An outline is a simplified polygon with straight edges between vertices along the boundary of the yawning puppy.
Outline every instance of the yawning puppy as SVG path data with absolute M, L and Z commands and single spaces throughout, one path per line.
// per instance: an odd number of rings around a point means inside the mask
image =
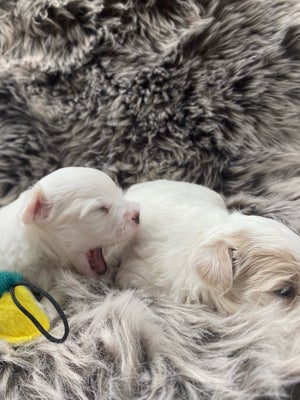
M 145 289 L 151 292 L 164 293 L 176 301 L 187 302 L 203 302 L 211 305 L 221 311 L 231 313 L 245 305 L 256 306 L 265 304 L 275 300 L 286 306 L 294 304 L 299 293 L 300 259 L 300 238 L 285 226 L 277 221 L 261 217 L 243 215 L 237 212 L 229 215 L 223 200 L 219 194 L 203 186 L 187 183 L 162 180 L 135 185 L 129 189 L 125 196 L 127 200 L 140 202 L 141 210 L 141 226 L 136 236 L 126 244 L 113 247 L 105 251 L 106 260 L 112 265 L 120 265 L 116 278 L 117 284 L 121 287 L 136 287 Z
M 128 238 L 136 232 L 139 221 L 139 206 L 135 203 L 125 200 L 121 191 L 105 173 L 91 168 L 71 167 L 60 169 L 46 176 L 31 188 L 20 195 L 18 199 L 0 210 L 1 237 L 0 244 L 0 269 L 22 272 L 27 279 L 46 290 L 50 290 L 53 284 L 55 274 L 59 268 L 75 268 L 79 273 L 93 277 L 103 274 L 107 270 L 102 254 L 102 247 L 110 245 Z

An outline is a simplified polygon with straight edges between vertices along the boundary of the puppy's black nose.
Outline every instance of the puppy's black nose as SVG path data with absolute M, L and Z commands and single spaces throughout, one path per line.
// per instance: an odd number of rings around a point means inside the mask
M 132 218 L 133 221 L 137 224 L 141 223 L 140 222 L 140 220 L 139 216 L 140 218 L 140 213 L 138 212 L 136 212 Z

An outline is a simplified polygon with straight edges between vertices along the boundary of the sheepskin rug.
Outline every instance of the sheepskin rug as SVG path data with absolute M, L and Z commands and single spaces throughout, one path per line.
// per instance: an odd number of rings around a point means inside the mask
M 140 181 L 163 177 L 205 184 L 223 193 L 229 207 L 242 209 L 245 213 L 262 215 L 279 219 L 300 234 L 300 4 L 297 0 L 2 0 L 0 8 L 0 205 L 6 204 L 45 174 L 62 166 L 79 165 L 103 169 L 124 187 Z M 72 274 L 64 274 L 57 283 L 68 295 L 67 313 L 72 331 L 65 344 L 55 345 L 44 339 L 16 348 L 0 343 L 0 400 L 132 400 L 211 399 L 226 400 L 283 399 L 285 395 L 299 399 L 300 393 L 295 385 L 300 379 L 300 312 L 281 313 L 272 305 L 263 310 L 253 310 L 253 314 L 222 317 L 203 307 L 172 304 L 167 299 L 149 298 L 138 292 L 117 290 Z M 60 334 L 63 326 L 57 320 L 52 333 Z
M 284 398 L 287 386 L 296 382 L 300 372 L 300 339 L 299 334 L 300 318 L 299 311 L 295 310 L 288 315 L 271 306 L 261 310 L 255 310 L 251 315 L 237 314 L 231 317 L 219 316 L 203 306 L 170 304 L 167 300 L 144 297 L 142 293 L 109 289 L 98 281 L 89 281 L 81 277 L 65 273 L 60 276 L 58 286 L 67 293 L 69 301 L 66 309 L 71 330 L 70 337 L 62 344 L 54 344 L 43 339 L 13 349 L 4 343 L 0 344 L 1 363 L 0 398 L 4 400 L 28 399 L 33 400 L 112 400 L 157 400 L 190 400 L 203 399 L 224 400 L 273 399 Z M 60 338 L 63 333 L 62 324 L 57 324 L 51 333 Z M 299 394 L 294 387 L 295 400 L 299 400 Z

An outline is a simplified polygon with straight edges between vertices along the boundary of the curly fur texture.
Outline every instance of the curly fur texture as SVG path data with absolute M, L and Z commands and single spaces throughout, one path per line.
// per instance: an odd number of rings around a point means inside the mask
M 59 167 L 74 165 L 95 167 L 105 171 L 125 187 L 139 181 L 161 178 L 178 179 L 205 184 L 224 193 L 231 208 L 237 207 L 246 212 L 277 218 L 299 233 L 300 106 L 300 6 L 297 0 L 134 0 L 5 0 L 0 4 L 0 205 L 6 204 L 41 177 Z M 129 292 L 96 294 L 90 284 L 73 287 L 69 311 L 72 333 L 67 343 L 58 347 L 44 341 L 15 350 L 5 348 L 1 360 L 0 397 L 8 400 L 31 399 L 162 399 L 252 399 L 269 395 L 271 399 L 282 396 L 284 388 L 299 371 L 299 345 L 287 337 L 286 328 L 292 335 L 293 323 L 284 319 L 260 315 L 258 326 L 251 321 L 223 320 L 192 308 L 147 300 Z M 213 334 L 205 334 L 208 322 Z M 76 284 L 69 278 L 65 288 Z
M 300 7 L 298 1 L 226 0 L 170 0 L 162 2 L 151 0 L 104 1 L 100 0 L 41 0 L 33 2 L 26 0 L 8 0 L 1 5 L 0 43 L 1 65 L 0 86 L 1 134 L 0 191 L 2 202 L 6 202 L 34 181 L 57 167 L 75 165 L 96 167 L 109 173 L 125 186 L 144 180 L 162 177 L 203 183 L 230 195 L 242 190 L 255 194 L 266 193 L 265 184 L 299 175 L 299 165 L 300 49 Z

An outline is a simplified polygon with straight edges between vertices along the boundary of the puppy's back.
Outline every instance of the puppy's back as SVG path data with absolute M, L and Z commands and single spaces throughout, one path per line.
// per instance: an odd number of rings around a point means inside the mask
M 205 204 L 209 206 L 213 205 L 225 210 L 226 206 L 223 199 L 220 194 L 204 186 L 186 182 L 181 182 L 162 179 L 148 182 L 141 183 L 131 186 L 126 193 L 126 197 L 129 201 L 133 199 L 144 205 L 147 204 L 162 204 L 160 203 L 169 204 L 184 204 L 188 203 L 190 207 L 201 203 L 201 207 L 205 207 Z

